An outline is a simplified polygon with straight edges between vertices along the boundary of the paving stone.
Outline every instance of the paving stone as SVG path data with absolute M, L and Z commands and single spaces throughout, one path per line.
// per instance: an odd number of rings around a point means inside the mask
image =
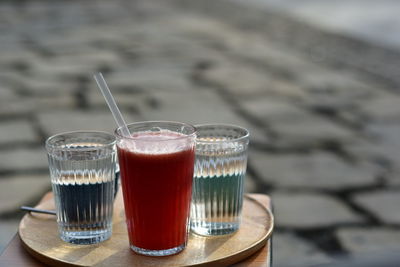
M 37 40 L 42 48 L 42 49 L 51 54 L 57 57 L 70 56 L 75 56 L 78 54 L 87 53 L 91 53 L 95 50 L 91 47 L 89 43 L 92 39 L 89 33 L 90 29 L 91 28 L 93 33 L 93 27 L 90 27 L 86 32 L 85 35 L 80 36 L 80 39 L 72 37 L 73 32 L 68 32 L 65 34 L 65 38 L 59 38 L 59 35 L 52 36 L 48 34 L 45 34 L 46 40 Z M 85 28 L 83 25 L 80 27 Z
M 75 64 L 79 65 L 83 63 L 86 65 L 98 67 L 109 66 L 110 68 L 121 65 L 122 61 L 118 54 L 112 51 L 101 49 L 103 50 L 97 49 L 93 49 L 92 47 L 91 51 L 83 51 L 79 53 L 70 54 L 57 57 L 57 61 L 66 64 L 74 65 Z
M 362 228 L 357 227 L 353 228 L 340 228 L 336 231 L 336 235 L 341 243 L 345 249 L 351 253 L 364 253 L 379 252 L 397 250 L 399 246 L 400 234 L 400 230 L 395 229 L 375 228 Z
M 243 96 L 255 94 L 265 93 L 269 90 L 279 90 L 279 85 L 274 83 L 274 79 L 267 73 L 250 66 L 236 64 L 233 62 L 229 62 L 222 65 L 218 65 L 204 72 L 204 76 L 203 79 L 210 83 L 215 84 L 222 86 L 231 93 L 236 95 Z
M 372 123 L 368 125 L 367 126 L 365 130 L 368 134 L 369 134 L 376 138 L 382 143 L 395 146 L 400 148 L 400 134 L 399 136 L 400 128 L 400 123 Z
M 36 112 L 45 111 L 53 111 L 57 109 L 62 109 L 60 110 L 69 109 L 76 109 L 79 105 L 78 96 L 78 89 L 72 93 L 66 93 L 60 92 L 55 95 L 41 95 L 35 94 L 34 96 L 30 96 L 25 102 L 29 102 L 33 105 Z
M 209 18 L 206 20 L 199 18 L 195 15 L 191 14 L 192 15 L 172 16 L 167 15 L 154 17 L 150 23 L 144 23 L 137 27 L 120 27 L 113 31 L 120 32 L 121 28 L 125 35 L 130 37 L 129 41 L 121 42 L 122 48 L 122 52 L 134 56 L 136 60 L 141 60 L 151 58 L 158 58 L 158 60 L 169 60 L 171 64 L 182 63 L 192 63 L 199 60 L 206 59 L 215 59 L 221 57 L 221 53 L 215 50 L 215 46 L 221 46 L 221 38 L 217 35 L 210 37 L 210 31 L 212 31 L 212 27 L 216 27 L 214 18 Z M 208 32 L 203 30 L 208 28 Z
M 339 96 L 334 96 L 328 93 L 329 94 L 313 94 L 303 98 L 302 101 L 303 105 L 312 110 L 317 110 L 328 111 L 333 114 L 337 114 L 351 110 L 351 113 L 356 107 L 354 99 L 352 99 L 345 95 Z
M 4 4 L 2 5 L 1 5 L 0 9 L 2 20 L 4 23 L 4 25 L 9 25 L 13 22 L 11 21 L 15 21 L 15 9 L 13 5 L 8 4 Z
M 261 97 L 261 96 L 254 99 L 245 99 L 240 102 L 240 104 L 244 109 L 247 112 L 252 116 L 265 123 L 266 124 L 282 121 L 288 121 L 305 120 L 312 115 L 312 114 L 288 101 L 283 99 L 267 97 Z
M 242 127 L 247 128 L 250 132 L 250 138 L 251 142 L 264 144 L 268 142 L 268 139 L 265 133 L 260 129 L 252 125 L 247 121 L 236 114 L 232 108 L 228 105 L 215 93 L 206 91 L 188 93 L 178 92 L 160 92 L 152 93 L 152 98 L 155 103 L 159 103 L 156 108 L 149 107 L 148 105 L 143 105 L 140 110 L 141 114 L 145 120 L 171 120 L 187 122 L 192 124 L 215 123 L 221 123 L 238 125 Z
M 76 59 L 75 61 L 63 61 L 55 59 L 50 59 L 48 60 L 35 61 L 32 66 L 32 71 L 33 75 L 43 77 L 49 77 L 56 78 L 73 79 L 77 77 L 83 77 L 81 76 L 90 77 L 96 70 L 97 72 L 96 66 L 92 63 L 86 63 L 85 61 Z
M 2 151 L 0 154 L 0 170 L 7 171 L 19 171 L 40 170 L 46 170 L 48 165 L 47 164 L 47 158 L 45 149 L 44 148 L 30 149 L 24 149 L 20 148 L 11 150 Z
M 176 29 L 184 35 L 185 37 L 197 42 L 201 42 L 203 46 L 209 45 L 222 42 L 224 45 L 229 46 L 229 50 L 233 48 L 233 46 L 242 40 L 239 36 L 238 31 L 235 27 L 220 20 L 211 17 L 205 21 L 202 17 L 196 14 L 191 14 L 189 15 L 180 16 L 177 18 L 172 18 L 170 17 L 166 18 L 165 23 L 170 26 L 177 24 Z
M 348 2 L 344 0 L 333 3 L 329 2 L 321 2 L 317 0 L 307 0 L 293 3 L 290 1 L 251 1 L 248 3 L 256 4 L 258 8 L 272 8 L 277 9 L 289 16 L 292 15 L 301 20 L 305 20 L 309 23 L 322 29 L 328 29 L 335 32 L 344 32 L 348 35 L 357 37 L 375 43 L 392 47 L 396 49 L 400 44 L 400 40 L 398 37 L 398 26 L 400 22 L 396 12 L 400 7 L 399 2 L 393 2 L 389 0 L 378 3 L 374 2 L 354 1 Z M 381 29 L 386 29 L 389 33 Z
M 72 93 L 76 86 L 74 82 L 62 80 L 59 79 L 54 76 L 47 76 L 45 78 L 38 76 L 27 76 L 20 80 L 20 86 L 23 91 L 31 95 L 59 95 L 63 94 Z
M 19 224 L 19 220 L 0 220 L 0 255 L 7 246 L 10 241 L 14 236 L 17 232 Z
M 178 33 L 169 29 L 164 30 L 160 28 L 156 34 L 152 28 L 150 32 L 146 32 L 146 37 L 142 38 L 139 34 L 134 34 L 138 36 L 139 40 L 135 40 L 135 36 L 133 39 L 122 44 L 122 49 L 118 49 L 121 54 L 126 56 L 126 60 L 136 65 L 139 63 L 150 61 L 156 61 L 168 65 L 168 61 L 172 69 L 177 65 L 185 66 L 188 68 L 182 70 L 182 72 L 190 71 L 196 62 L 203 61 L 216 61 L 216 59 L 222 57 L 216 51 L 208 48 L 208 47 L 200 44 L 208 45 L 206 40 L 190 40 L 191 37 L 186 37 L 182 36 L 182 33 Z
M 323 227 L 329 227 L 337 224 L 348 223 L 358 223 L 363 221 L 363 218 L 356 215 L 345 205 L 331 196 L 325 194 L 312 192 L 305 193 L 293 192 L 276 191 L 271 194 L 274 203 L 275 213 L 275 222 L 277 227 L 284 227 L 302 229 L 309 229 Z
M 347 108 L 349 109 L 344 109 L 336 110 L 336 117 L 343 121 L 349 125 L 353 125 L 356 127 L 362 127 L 364 124 L 366 120 L 365 116 L 355 108 Z
M 51 189 L 51 184 L 49 175 L 22 175 L 20 176 L 16 176 L 2 177 L 0 180 L 0 213 L 14 211 L 18 210 L 21 205 L 28 205 L 33 202 L 39 201 L 43 194 Z
M 261 62 L 273 70 L 280 70 L 282 75 L 289 73 L 291 76 L 296 77 L 298 73 L 306 70 L 311 72 L 318 69 L 318 65 L 310 61 L 306 54 L 297 53 L 288 47 L 274 42 L 267 36 L 263 36 L 258 34 L 254 34 L 239 33 L 242 34 L 246 34 L 246 38 L 240 38 L 236 34 L 236 40 L 228 43 L 229 48 L 233 50 L 235 54 L 241 55 L 241 56 L 252 60 Z
M 1 82 L 1 79 L 0 81 L 0 103 L 5 102 L 10 100 L 15 99 L 18 97 L 16 93 L 12 90 L 12 88 L 8 86 Z
M 329 98 L 336 97 L 340 97 L 342 102 L 348 100 L 350 96 L 353 98 L 368 95 L 372 89 L 348 72 L 342 72 L 323 69 L 311 61 L 308 55 L 304 56 L 297 54 L 283 46 L 278 46 L 262 36 L 255 34 L 246 34 L 246 38 L 237 38 L 238 34 L 228 27 L 213 27 L 220 31 L 219 36 L 223 36 L 228 40 L 226 44 L 233 53 L 260 63 L 267 68 L 272 68 L 268 71 L 280 76 L 293 75 L 290 90 L 285 90 L 286 96 L 292 96 L 303 97 L 305 92 L 302 92 L 301 87 L 308 90 L 320 89 L 320 91 L 330 90 L 334 90 L 334 94 L 329 94 Z M 276 86 L 275 83 L 280 80 L 276 78 L 267 84 L 270 87 L 275 87 L 282 88 L 282 86 Z
M 256 182 L 253 176 L 247 173 L 246 174 L 245 178 L 244 189 L 245 193 L 253 193 L 257 191 Z
M 16 98 L 18 99 L 12 99 L 8 101 L 1 101 L 0 108 L 0 116 L 6 117 L 11 116 L 20 115 L 24 115 L 29 114 L 35 111 L 35 104 L 31 101 L 28 99 Z
M 177 112 L 181 112 L 182 110 L 190 110 L 189 112 L 193 114 L 187 114 L 187 115 L 192 117 L 191 121 L 198 123 L 208 123 L 213 122 L 238 124 L 238 122 L 244 122 L 235 112 L 235 107 L 231 106 L 225 102 L 219 95 L 214 92 L 208 91 L 192 93 L 186 95 L 180 94 L 188 100 L 182 103 L 183 109 L 181 110 L 177 110 Z M 162 108 L 173 108 L 174 101 L 176 105 L 184 99 L 180 99 L 177 94 L 168 99 L 168 100 L 161 95 L 163 94 L 154 95 L 164 100 Z
M 349 73 L 345 73 L 323 70 L 320 69 L 314 72 L 305 74 L 313 77 L 316 76 L 317 81 L 322 84 L 314 86 L 310 85 L 304 85 L 307 96 L 302 98 L 301 100 L 304 106 L 314 110 L 329 110 L 336 114 L 347 111 L 352 113 L 360 107 L 363 107 L 368 100 L 382 93 L 374 90 L 373 84 L 362 82 L 349 77 Z M 322 70 L 323 74 L 319 74 Z
M 358 141 L 346 147 L 346 151 L 348 151 L 351 155 L 360 159 L 374 161 L 382 166 L 382 168 L 388 171 L 385 175 L 385 181 L 390 185 L 396 185 L 400 183 L 396 181 L 400 178 L 396 175 L 400 170 L 400 148 L 392 144 L 384 143 L 373 141 L 358 140 Z
M 111 74 L 106 77 L 108 83 L 113 92 L 134 90 L 153 91 L 178 91 L 187 92 L 194 87 L 189 82 L 184 75 L 188 75 L 186 70 L 178 66 L 176 68 L 158 63 L 158 64 L 150 64 L 143 64 L 140 66 L 131 66 L 127 65 L 117 69 Z
M 138 110 L 141 106 L 146 105 L 151 105 L 152 98 L 147 94 L 140 92 L 142 91 L 137 92 L 132 86 L 132 91 L 115 91 L 113 90 L 112 94 L 119 108 L 123 111 L 129 109 Z M 88 103 L 91 108 L 101 108 L 108 111 L 109 110 L 105 100 L 102 94 L 99 89 L 95 90 L 90 90 L 87 95 L 87 99 Z
M 399 187 L 400 185 L 400 177 L 397 175 L 391 175 L 387 177 L 386 176 L 386 181 L 390 188 L 391 187 Z
M 298 72 L 305 69 L 311 69 L 311 73 L 319 68 L 309 63 L 307 58 L 303 58 L 285 47 L 278 46 L 269 39 L 265 38 L 261 35 L 248 32 L 239 32 L 238 29 L 227 23 L 221 23 L 221 21 L 209 20 L 206 23 L 202 20 L 191 17 L 190 18 L 184 17 L 184 22 L 180 24 L 184 31 L 191 31 L 191 34 L 198 34 L 203 37 L 199 40 L 207 39 L 212 40 L 220 40 L 229 52 L 229 55 L 236 56 L 259 63 L 263 67 L 255 70 L 253 68 L 246 66 L 246 70 L 235 66 L 237 64 L 224 60 L 217 60 L 218 65 L 216 69 L 212 68 L 204 74 L 204 79 L 221 84 L 226 86 L 228 90 L 240 95 L 248 94 L 249 90 L 245 90 L 245 88 L 251 88 L 253 93 L 260 92 L 267 92 L 271 94 L 294 98 L 301 98 L 305 96 L 305 92 L 298 84 L 296 79 L 287 79 L 288 74 L 295 77 Z M 247 80 L 240 80 L 242 76 Z M 268 70 L 263 72 L 262 69 Z
M 0 144 L 14 143 L 21 142 L 37 142 L 38 138 L 31 123 L 25 120 L 15 120 L 11 121 L 3 122 L 0 125 Z
M 397 53 L 378 52 L 375 48 L 383 46 L 376 45 L 364 46 L 365 42 L 358 41 L 354 42 L 357 38 L 357 34 L 352 33 L 353 38 L 337 38 L 333 33 L 338 31 L 325 32 L 319 28 L 321 23 L 315 23 L 313 27 L 306 26 L 299 20 L 290 18 L 290 15 L 286 16 L 279 16 L 280 12 L 271 12 L 267 15 L 262 13 L 266 11 L 255 11 L 253 9 L 251 18 L 242 15 L 248 13 L 234 5 L 227 5 L 223 8 L 219 8 L 209 6 L 214 2 L 207 2 L 208 6 L 207 13 L 213 13 L 217 16 L 229 18 L 233 21 L 240 25 L 245 24 L 248 28 L 261 30 L 269 34 L 264 34 L 272 39 L 276 39 L 280 45 L 300 48 L 303 53 L 310 55 L 311 60 L 330 63 L 335 63 L 336 68 L 340 69 L 345 66 L 357 66 L 365 70 L 366 74 L 368 70 L 375 73 L 380 72 L 383 76 L 388 77 L 395 78 L 398 64 L 398 60 Z M 349 12 L 348 5 L 342 5 L 335 2 L 334 6 L 341 6 L 347 10 L 348 16 L 354 18 L 354 12 Z M 327 12 L 321 11 L 312 13 L 329 18 L 336 22 L 342 20 L 324 16 Z M 355 23 L 343 22 L 347 25 L 363 25 L 366 23 Z M 355 2 L 354 11 L 361 10 L 355 6 L 360 6 L 360 1 Z M 297 11 L 298 7 L 293 5 L 290 1 L 286 2 Z M 395 23 L 383 26 L 383 28 L 394 27 Z M 388 8 L 395 14 L 393 6 L 388 4 Z M 380 33 L 387 31 L 382 31 L 382 27 L 378 27 L 376 31 Z M 374 6 L 371 11 L 374 15 L 377 9 Z M 309 1 L 310 5 L 314 7 L 316 3 Z M 342 37 L 349 34 L 342 31 Z M 343 12 L 338 12 L 339 16 L 343 16 Z M 328 14 L 332 10 L 328 7 Z M 371 17 L 369 13 L 364 15 Z M 241 12 L 234 12 L 239 9 Z M 383 60 L 384 55 L 388 56 Z M 366 28 L 371 28 L 369 24 Z M 313 54 L 317 54 L 317 57 L 313 56 Z M 389 17 L 397 17 L 393 15 Z M 393 61 L 394 65 L 390 65 Z M 379 37 L 376 39 L 383 39 Z
M 360 206 L 365 209 L 369 211 L 376 216 L 385 223 L 390 224 L 400 224 L 400 205 L 399 207 L 400 199 L 400 191 L 394 190 L 381 190 L 377 191 L 364 193 L 358 193 L 353 196 L 353 200 Z
M 71 93 L 64 93 L 55 91 L 56 95 L 44 95 L 36 94 L 32 96 L 20 97 L 13 99 L 4 102 L 0 101 L 0 116 L 6 117 L 11 116 L 23 116 L 30 115 L 36 112 L 50 110 L 51 112 L 57 109 L 63 109 L 70 108 L 74 109 L 78 107 L 78 102 L 75 95 Z
M 128 46 L 125 51 L 132 54 L 137 54 L 142 61 L 151 58 L 158 61 L 163 60 L 174 64 L 187 65 L 186 71 L 190 70 L 200 62 L 206 62 L 212 65 L 224 59 L 223 54 L 213 48 L 216 46 L 221 46 L 220 42 L 214 39 L 209 39 L 204 35 L 196 30 L 191 32 L 183 32 L 171 31 L 169 30 L 161 35 L 157 33 L 151 36 L 151 40 L 147 40 L 139 46 L 134 48 Z M 154 42 L 160 43 L 160 47 L 157 46 L 153 47 L 148 45 Z M 161 36 L 162 40 L 158 40 Z M 175 23 L 179 23 L 176 20 Z
M 278 77 L 286 78 L 291 83 L 296 85 L 297 89 L 297 96 L 307 99 L 310 96 L 305 96 L 307 90 L 323 83 L 329 83 L 326 78 L 333 72 L 331 71 L 325 71 L 321 69 L 319 65 L 313 62 L 308 54 L 296 53 L 288 47 L 272 41 L 269 37 L 256 34 L 247 34 L 245 38 L 237 38 L 241 40 L 229 43 L 230 47 L 235 53 L 252 60 L 258 62 L 263 65 Z M 316 73 L 322 73 L 324 77 L 318 78 Z M 336 76 L 334 81 L 341 82 L 337 79 L 340 76 Z
M 21 49 L 18 45 L 18 40 L 12 44 L 18 48 L 14 51 L 7 51 L 7 53 L 0 53 L 0 65 L 5 66 L 11 68 L 19 64 L 26 64 L 29 68 L 31 64 L 31 62 L 33 62 L 39 59 L 38 56 L 31 52 L 25 49 Z
M 368 117 L 376 121 L 399 121 L 400 113 L 400 97 L 393 95 L 386 95 L 382 97 L 376 97 L 364 102 L 360 107 L 361 111 L 365 113 Z
M 59 133 L 64 132 L 82 130 L 89 130 L 106 131 L 112 134 L 117 127 L 115 122 L 110 111 L 105 110 L 103 111 L 90 111 L 86 112 L 84 111 L 62 110 L 57 110 L 52 112 L 51 111 L 39 113 L 38 118 L 40 124 L 46 135 L 49 136 Z M 124 114 L 124 117 L 127 122 L 139 121 L 129 114 Z
M 337 140 L 343 142 L 347 142 L 354 138 L 352 132 L 343 127 L 332 122 L 325 118 L 316 115 L 301 108 L 296 106 L 288 101 L 284 101 L 280 99 L 264 97 L 260 97 L 256 99 L 249 99 L 242 101 L 243 108 L 251 115 L 261 121 L 270 126 L 272 130 L 281 140 L 280 142 L 284 145 L 301 145 L 308 144 L 310 145 L 318 143 L 324 140 Z
M 391 149 L 389 148 L 391 147 L 386 144 L 379 142 L 381 141 L 366 139 L 368 138 L 365 138 L 357 140 L 356 139 L 354 143 L 349 144 L 345 147 L 346 151 L 350 153 L 353 156 L 362 159 L 370 159 L 376 157 L 381 157 L 385 158 L 385 151 L 387 147 L 390 151 L 388 152 L 395 152 L 398 150 L 396 149 Z M 393 155 L 397 155 L 392 153 L 387 154 L 388 158 L 389 158 Z M 400 157 L 400 150 L 398 154 Z
M 290 233 L 284 233 L 276 232 L 273 236 L 273 265 L 278 267 L 303 266 L 307 266 L 328 263 L 332 260 L 327 254 L 320 250 L 311 243 L 305 240 L 301 239 Z
M 13 93 L 17 93 L 13 89 L 21 84 L 21 80 L 23 80 L 27 75 L 13 69 L 9 67 L 1 67 L 0 70 L 0 85 L 3 87 L 7 87 L 8 90 L 11 90 L 15 92 Z
M 367 97 L 371 92 L 371 88 L 366 84 L 356 79 L 356 77 L 349 73 L 344 71 L 334 71 L 327 69 L 318 68 L 311 71 L 303 72 L 299 76 L 302 84 L 308 91 L 318 93 L 327 93 L 333 97 L 342 97 L 342 99 L 348 98 L 352 99 L 357 98 Z
M 32 23 L 32 28 L 40 31 L 55 36 L 60 33 L 64 34 L 62 36 L 65 42 L 69 42 L 66 33 L 71 29 L 77 28 L 85 23 L 87 23 L 94 18 L 84 12 L 83 4 L 79 3 L 72 5 L 70 5 L 64 2 L 60 2 L 48 4 L 42 4 L 39 2 L 33 3 L 26 13 L 27 17 L 24 19 L 35 18 L 39 23 Z M 26 28 L 30 29 L 29 24 Z
M 300 86 L 295 82 L 291 82 L 284 79 L 277 78 L 275 77 L 273 81 L 274 82 L 269 83 L 268 86 L 268 94 L 275 96 L 275 95 L 281 97 L 288 99 L 299 100 L 303 100 L 308 97 L 307 96 Z
M 349 130 L 343 127 L 338 124 L 322 118 L 313 115 L 302 119 L 291 121 L 277 121 L 271 124 L 271 128 L 276 134 L 279 137 L 281 145 L 286 146 L 289 144 L 296 146 L 297 145 L 314 145 L 327 140 L 332 141 L 332 140 L 344 143 L 349 143 L 357 137 Z
M 400 139 L 398 135 L 400 128 L 400 124 L 391 122 L 391 123 L 383 122 L 385 123 L 376 123 L 370 124 L 365 127 L 365 132 L 371 137 L 370 140 L 363 142 L 359 141 L 347 147 L 347 150 L 351 152 L 359 157 L 367 157 L 374 158 L 383 159 L 387 161 L 391 164 L 391 168 L 395 171 L 400 170 Z
M 346 162 L 332 154 L 322 152 L 318 152 L 310 154 L 299 155 L 287 154 L 269 154 L 257 152 L 250 153 L 249 160 L 257 173 L 266 183 L 270 183 L 280 187 L 291 188 L 307 188 L 331 190 L 340 190 L 359 187 L 372 186 L 378 182 L 377 177 L 380 171 L 376 166 L 363 162 L 357 164 L 353 164 Z

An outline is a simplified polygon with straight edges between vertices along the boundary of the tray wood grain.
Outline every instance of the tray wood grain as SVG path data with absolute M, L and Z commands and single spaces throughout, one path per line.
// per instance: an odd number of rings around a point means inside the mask
M 124 266 L 228 266 L 250 256 L 265 245 L 273 230 L 273 217 L 269 209 L 248 194 L 245 198 L 243 210 L 243 216 L 241 228 L 235 234 L 217 237 L 206 237 L 190 234 L 187 248 L 179 254 L 166 257 L 149 257 L 136 254 L 129 249 L 122 197 L 120 193 L 116 198 L 113 225 L 113 235 L 109 240 L 95 245 L 74 245 L 63 242 L 58 236 L 57 225 L 54 216 L 41 214 L 27 213 L 20 222 L 19 233 L 22 243 L 29 253 L 44 263 L 54 266 L 111 266 L 115 267 Z M 39 204 L 38 208 L 54 209 L 54 202 L 52 198 Z

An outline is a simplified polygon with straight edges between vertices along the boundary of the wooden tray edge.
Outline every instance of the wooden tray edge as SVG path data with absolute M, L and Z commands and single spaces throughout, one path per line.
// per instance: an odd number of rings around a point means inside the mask
M 273 214 L 270 209 L 261 202 L 256 198 L 252 197 L 251 194 L 246 194 L 244 197 L 251 201 L 255 202 L 264 209 L 270 218 L 271 222 L 270 221 L 271 226 L 263 238 L 256 242 L 252 248 L 243 250 L 236 253 L 232 255 L 228 255 L 221 259 L 218 259 L 214 261 L 192 265 L 189 267 L 216 266 L 220 266 L 222 267 L 231 265 L 239 262 L 249 257 L 258 251 L 266 245 L 273 232 L 274 226 L 274 218 Z M 86 266 L 84 265 L 78 265 L 68 262 L 60 260 L 56 260 L 46 256 L 38 252 L 30 247 L 23 239 L 20 234 L 21 224 L 25 217 L 31 215 L 27 212 L 21 220 L 18 229 L 18 235 L 24 248 L 28 251 L 28 253 L 41 262 L 48 265 L 53 266 Z M 267 198 L 269 196 L 263 195 Z M 260 196 L 261 194 L 255 194 Z
M 257 242 L 255 244 L 251 249 L 246 249 L 238 252 L 233 255 L 226 255 L 225 258 L 219 259 L 214 261 L 193 265 L 188 266 L 190 267 L 211 267 L 215 266 L 220 267 L 230 266 L 231 265 L 239 262 L 249 257 L 258 251 L 266 245 L 272 234 L 275 226 L 274 221 L 274 217 L 272 212 L 270 208 L 266 207 L 265 205 L 255 198 L 250 195 L 252 194 L 245 194 L 244 197 L 256 203 L 263 208 L 270 218 L 271 220 L 271 227 L 264 237 Z M 266 197 L 266 195 L 260 194 L 254 194 L 259 196 L 262 195 Z
M 83 265 L 78 265 L 60 260 L 56 260 L 46 256 L 46 255 L 40 253 L 33 249 L 27 244 L 25 242 L 21 236 L 20 237 L 20 232 L 18 229 L 18 237 L 20 238 L 21 242 L 22 245 L 27 252 L 32 256 L 41 262 L 47 265 L 52 266 L 65 266 L 80 267 Z M 26 216 L 29 214 L 25 215 Z

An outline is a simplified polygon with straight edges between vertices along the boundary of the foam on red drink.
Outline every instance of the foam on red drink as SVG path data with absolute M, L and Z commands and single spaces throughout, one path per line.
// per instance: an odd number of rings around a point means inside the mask
M 158 132 L 139 132 L 124 140 L 118 144 L 118 154 L 121 173 L 121 178 L 124 197 L 125 210 L 130 244 L 141 249 L 152 250 L 164 250 L 174 248 L 186 243 L 187 239 L 187 232 L 192 186 L 194 162 L 194 148 L 193 141 L 183 138 L 184 134 L 163 130 Z

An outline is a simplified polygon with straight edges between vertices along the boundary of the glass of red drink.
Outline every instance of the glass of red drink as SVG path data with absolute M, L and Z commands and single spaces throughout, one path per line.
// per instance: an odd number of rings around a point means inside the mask
M 175 254 L 183 250 L 186 246 L 188 234 L 194 163 L 196 130 L 192 125 L 176 122 L 151 121 L 129 124 L 128 128 L 130 133 L 129 137 L 123 136 L 121 127 L 116 130 L 118 155 L 120 167 L 126 219 L 131 250 L 140 254 L 152 256 L 163 256 Z

